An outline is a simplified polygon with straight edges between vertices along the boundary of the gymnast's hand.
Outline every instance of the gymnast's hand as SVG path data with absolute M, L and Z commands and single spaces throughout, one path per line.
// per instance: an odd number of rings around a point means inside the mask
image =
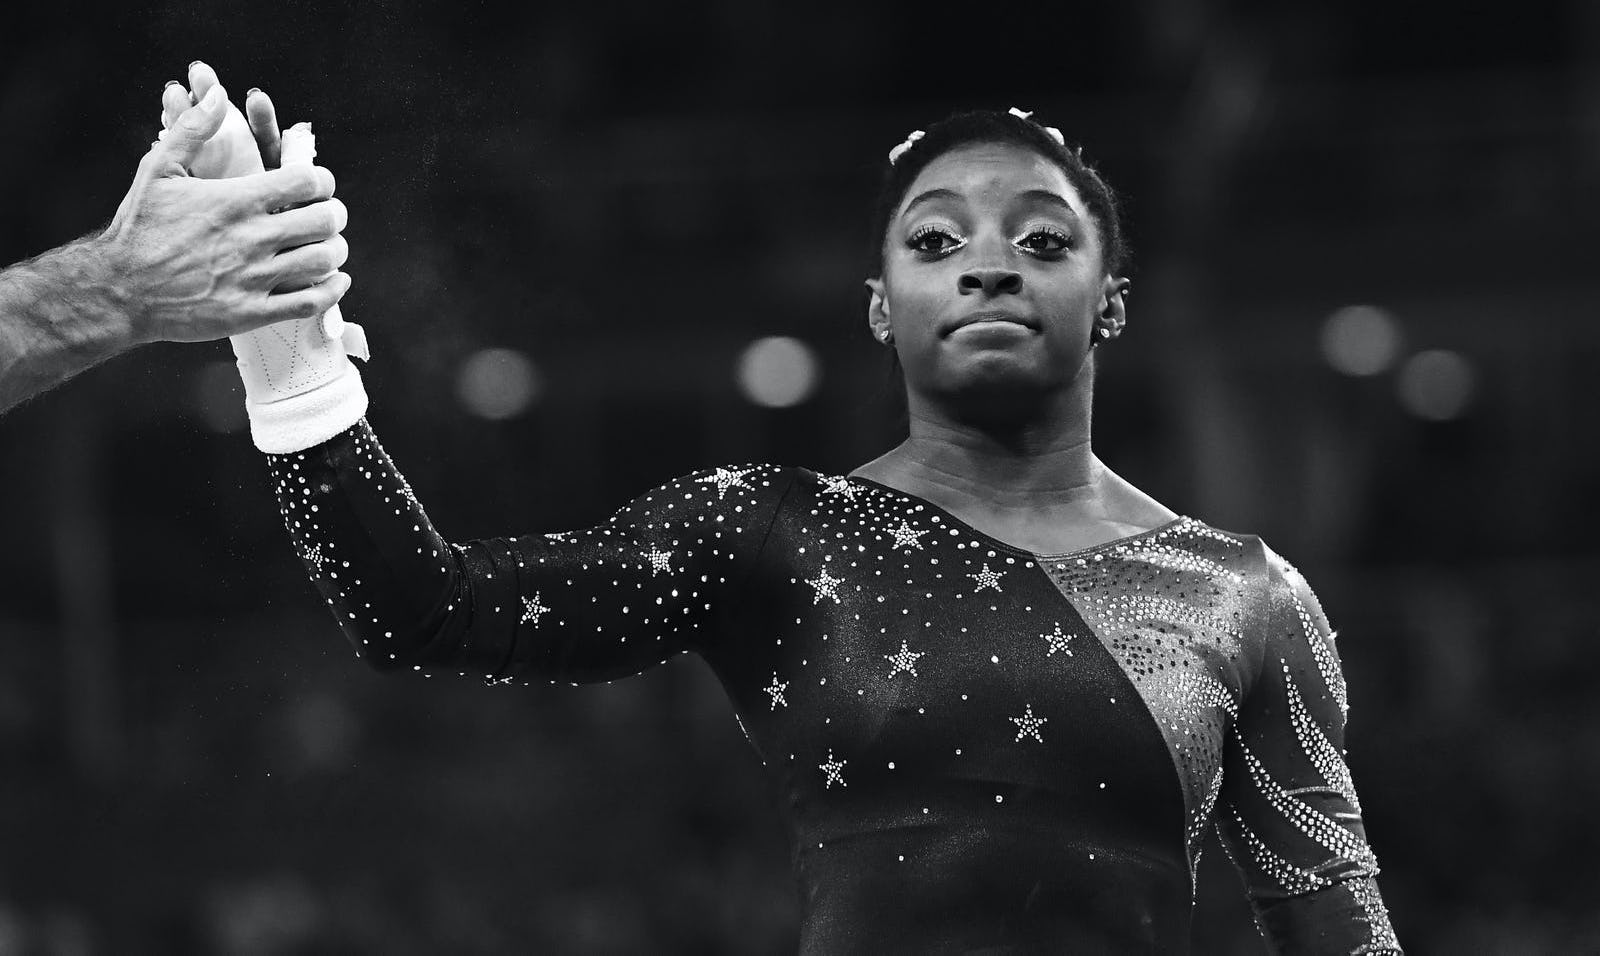
M 221 125 L 187 166 L 194 176 L 210 179 L 233 178 L 280 168 L 282 140 L 272 102 L 265 93 L 253 88 L 245 99 L 248 118 L 229 102 Z M 310 212 L 283 213 L 324 223 L 334 232 L 328 238 L 280 253 L 276 259 L 282 275 L 272 291 L 283 292 L 306 288 L 334 277 L 348 256 L 348 246 L 340 234 L 349 217 L 343 203 L 332 197 L 308 205 Z M 163 139 L 182 115 L 219 83 L 215 70 L 197 60 L 188 70 L 189 89 L 177 82 L 169 83 L 162 96 Z
M 310 447 L 349 427 L 365 413 L 367 401 L 359 373 L 349 358 L 367 359 L 368 351 L 363 328 L 343 321 L 337 303 L 323 312 L 305 314 L 230 337 L 243 383 L 252 437 L 260 450 L 281 454 Z M 223 119 L 193 158 L 190 168 L 198 174 L 225 177 L 248 176 L 268 165 L 282 167 L 266 175 L 314 169 L 315 141 L 308 124 L 298 124 L 280 136 L 274 109 L 266 95 L 252 89 L 246 103 L 247 119 L 235 110 Z M 348 249 L 339 233 L 346 221 L 343 205 L 331 199 L 278 212 L 276 218 L 303 220 L 330 228 L 335 235 L 280 252 L 276 258 L 285 264 L 277 291 L 313 287 L 289 295 L 302 295 L 338 280 Z M 191 102 L 202 101 L 219 87 L 215 72 L 198 60 L 190 66 L 188 77 L 193 93 L 174 83 L 163 94 L 163 125 L 174 130 Z
M 248 120 L 230 101 L 221 124 L 190 163 L 188 168 L 196 177 L 216 179 L 240 176 L 264 169 L 278 169 L 281 161 L 281 138 L 272 102 L 258 89 L 251 89 L 245 99 Z M 187 109 L 205 97 L 211 88 L 220 84 L 217 75 L 211 66 L 196 60 L 188 69 L 189 89 L 177 81 L 170 81 L 163 92 L 161 123 L 164 131 L 169 129 Z
M 340 275 L 312 289 L 309 283 L 343 262 L 343 240 L 337 238 L 346 218 L 343 205 L 332 199 L 333 175 L 322 168 L 283 170 L 226 183 L 204 183 L 189 173 L 233 114 L 225 90 L 216 85 L 214 100 L 205 97 L 173 114 L 163 135 L 140 162 L 138 171 L 113 220 L 94 245 L 112 272 L 103 285 L 126 314 L 125 347 L 156 341 L 208 341 L 290 318 L 327 311 L 349 288 L 349 277 Z M 274 209 L 310 201 L 314 204 L 290 214 L 270 215 Z

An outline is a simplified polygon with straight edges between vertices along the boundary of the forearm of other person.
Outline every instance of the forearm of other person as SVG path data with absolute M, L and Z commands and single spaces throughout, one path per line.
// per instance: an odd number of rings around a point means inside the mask
M 128 307 L 115 283 L 97 236 L 87 237 L 0 271 L 0 412 L 131 346 L 133 339 L 133 326 Z
M 205 341 L 245 332 L 279 321 L 319 315 L 336 304 L 350 286 L 349 276 L 335 270 L 347 253 L 341 233 L 348 214 L 333 194 L 334 176 L 322 167 L 298 166 L 230 180 L 205 180 L 190 176 L 187 167 L 227 116 L 227 96 L 219 85 L 204 100 L 185 111 L 141 161 L 132 185 L 106 230 L 0 271 L 0 412 L 121 351 L 153 341 Z

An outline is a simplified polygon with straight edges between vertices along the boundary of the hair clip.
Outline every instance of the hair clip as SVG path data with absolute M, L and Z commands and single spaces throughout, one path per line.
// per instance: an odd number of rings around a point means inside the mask
M 1055 127 L 1041 127 L 1046 133 L 1060 145 L 1064 147 L 1065 145 L 1064 137 L 1061 131 Z M 1022 120 L 1030 120 L 1034 111 L 1024 111 L 1016 107 L 1011 107 L 1008 111 L 1008 113 Z
M 902 155 L 911 148 L 914 143 L 924 137 L 925 132 L 919 129 L 911 132 L 904 141 L 892 149 L 888 155 L 888 159 L 891 165 L 895 164 Z

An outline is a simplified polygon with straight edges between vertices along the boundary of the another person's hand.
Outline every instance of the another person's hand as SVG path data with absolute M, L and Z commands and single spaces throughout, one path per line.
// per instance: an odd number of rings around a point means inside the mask
M 359 373 L 349 358 L 367 359 L 367 345 L 362 327 L 345 323 L 336 304 L 324 314 L 298 317 L 230 337 L 243 383 L 253 441 L 265 452 L 284 453 L 309 447 L 349 427 L 365 413 L 367 401 Z M 316 142 L 308 124 L 298 124 L 280 136 L 271 101 L 255 89 L 247 99 L 248 120 L 231 110 L 194 158 L 190 168 L 199 173 L 221 176 L 247 175 L 262 169 L 264 162 L 281 163 L 280 172 L 312 168 Z M 203 102 L 220 84 L 211 68 L 196 60 L 189 68 L 190 91 L 174 83 L 163 92 L 163 123 L 168 137 L 197 98 Z M 301 261 L 306 267 L 294 281 L 331 282 L 348 251 L 342 238 L 337 238 L 280 253 L 279 259 Z M 304 214 L 307 210 L 290 208 L 278 214 L 286 217 Z
M 220 84 L 211 84 L 196 103 L 181 110 L 141 162 L 135 181 L 98 245 L 111 268 L 115 295 L 128 304 L 129 346 L 154 341 L 201 341 L 221 338 L 285 320 L 320 315 L 338 302 L 350 286 L 349 276 L 336 271 L 347 253 L 340 234 L 348 217 L 342 203 L 333 198 L 334 176 L 325 168 L 301 166 L 232 179 L 205 180 L 190 175 L 189 168 L 236 113 Z M 232 164 L 248 153 L 260 161 L 253 138 L 247 148 L 215 160 Z M 241 116 L 231 128 L 250 131 Z

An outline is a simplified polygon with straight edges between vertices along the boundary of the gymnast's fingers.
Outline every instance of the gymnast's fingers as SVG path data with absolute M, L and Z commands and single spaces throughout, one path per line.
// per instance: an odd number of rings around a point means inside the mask
M 162 128 L 167 130 L 192 103 L 188 92 L 178 80 L 168 81 L 162 95 Z
M 188 66 L 188 77 L 190 89 L 196 101 L 204 97 L 211 87 L 219 84 L 219 79 L 216 73 L 211 67 L 200 60 L 195 60 Z
M 282 139 L 273 104 L 269 96 L 259 89 L 252 89 L 246 94 L 244 111 L 249 125 L 254 136 L 265 168 L 269 170 L 277 169 L 281 162 Z

